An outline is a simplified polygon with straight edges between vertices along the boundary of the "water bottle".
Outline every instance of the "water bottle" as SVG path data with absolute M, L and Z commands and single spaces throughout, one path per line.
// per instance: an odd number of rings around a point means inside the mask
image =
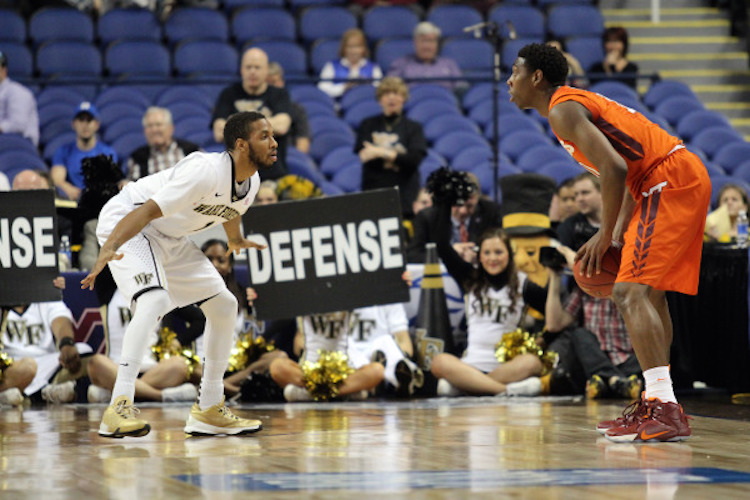
M 743 210 L 738 212 L 737 225 L 737 243 L 739 247 L 744 248 L 748 247 L 748 219 L 747 212 Z
M 62 235 L 60 239 L 59 258 L 59 269 L 61 272 L 69 270 L 72 266 L 72 256 L 70 242 L 68 235 Z

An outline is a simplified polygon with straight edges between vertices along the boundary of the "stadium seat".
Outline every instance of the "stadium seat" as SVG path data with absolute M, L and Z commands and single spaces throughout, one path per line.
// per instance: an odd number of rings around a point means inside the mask
M 46 87 L 36 95 L 37 107 L 40 108 L 50 104 L 68 104 L 72 110 L 82 102 L 87 100 L 82 94 L 64 85 L 58 86 L 51 85 Z
M 485 40 L 479 39 L 469 39 L 455 38 L 445 40 L 442 46 L 441 55 L 445 57 L 453 58 L 458 64 L 463 74 L 467 76 L 492 76 L 494 54 L 494 50 L 491 44 Z
M 32 52 L 25 44 L 18 42 L 0 40 L 0 51 L 6 54 L 8 61 L 8 74 L 15 78 L 29 78 L 33 76 L 34 69 Z
M 352 12 L 343 7 L 331 6 L 314 6 L 304 10 L 300 15 L 299 20 L 299 34 L 304 43 L 309 44 L 318 39 L 325 38 L 339 39 L 346 30 L 357 27 L 357 19 Z
M 313 116 L 308 119 L 312 136 L 314 137 L 320 134 L 327 133 L 336 133 L 349 136 L 353 139 L 355 135 L 350 126 L 344 121 L 337 117 L 333 117 L 325 115 Z
M 679 137 L 686 141 L 690 141 L 697 133 L 709 127 L 716 126 L 723 126 L 731 129 L 732 127 L 728 119 L 721 114 L 717 112 L 709 110 L 696 110 L 684 115 L 677 124 L 676 130 Z
M 488 151 L 491 151 L 489 143 L 478 134 L 470 132 L 459 131 L 445 135 L 433 144 L 433 150 L 445 158 L 450 161 L 466 148 L 474 146 L 481 147 L 486 147 Z
M 314 85 L 296 85 L 288 87 L 288 91 L 293 102 L 310 101 L 315 101 L 328 106 L 332 108 L 335 105 L 333 99 L 327 94 Z
M 76 103 L 65 102 L 53 103 L 49 103 L 38 107 L 38 113 L 40 128 L 43 128 L 52 122 L 60 120 L 66 121 L 70 127 L 75 110 L 83 100 L 81 100 Z
M 277 8 L 247 8 L 235 12 L 231 20 L 231 32 L 239 47 L 250 41 L 273 40 L 279 40 L 296 41 L 296 26 L 294 18 L 288 11 Z
M 358 158 L 357 161 L 343 167 L 333 176 L 332 182 L 347 193 L 357 192 L 361 190 L 363 169 L 363 167 Z
M 511 39 L 511 25 L 518 38 L 544 38 L 546 34 L 544 15 L 541 10 L 531 6 L 515 5 L 504 4 L 493 7 L 488 14 L 488 20 L 496 22 L 499 26 L 501 37 L 505 39 Z
M 329 196 L 335 196 L 345 194 L 345 193 L 342 189 L 332 182 L 324 181 L 319 186 L 324 195 Z
M 720 147 L 715 153 L 713 157 L 713 162 L 717 164 L 727 172 L 733 175 L 738 166 L 750 158 L 750 143 L 737 141 L 733 141 L 725 145 L 721 145 Z
M 270 61 L 278 62 L 283 67 L 286 78 L 301 77 L 305 77 L 307 73 L 307 56 L 304 49 L 294 42 L 279 40 L 272 40 L 255 43 L 249 46 L 247 45 L 243 48 L 243 52 L 252 46 L 260 48 L 266 52 Z
M 438 139 L 446 134 L 456 131 L 464 131 L 471 132 L 475 134 L 479 134 L 479 128 L 473 121 L 463 116 L 459 117 L 449 114 L 442 114 L 434 117 L 426 122 L 423 127 L 424 135 L 430 143 L 434 143 Z
M 410 38 L 413 36 L 413 31 L 419 21 L 417 14 L 412 10 L 407 7 L 401 6 L 375 6 L 366 11 L 363 17 L 362 22 L 363 31 L 371 42 L 391 37 Z
M 649 108 L 654 109 L 666 99 L 677 96 L 691 97 L 697 100 L 697 96 L 688 85 L 680 81 L 668 80 L 661 80 L 652 84 L 647 92 L 643 95 L 643 101 Z
M 213 131 L 209 130 L 204 130 L 200 131 L 194 131 L 181 138 L 190 142 L 196 144 L 202 148 L 204 148 L 209 145 L 215 144 L 214 136 Z
M 467 113 L 478 105 L 485 105 L 487 101 L 492 100 L 493 90 L 493 84 L 491 83 L 476 82 L 472 84 L 462 97 L 461 105 Z
M 746 181 L 739 177 L 726 175 L 727 176 L 711 176 L 710 178 L 712 187 L 711 206 L 715 208 L 718 206 L 718 193 L 724 185 L 730 183 L 738 185 L 745 189 L 746 193 L 750 193 L 750 184 Z
M 281 9 L 286 8 L 285 0 L 224 0 L 222 3 L 225 10 L 230 13 L 238 11 L 247 7 L 251 7 L 255 8 L 262 7 L 269 7 Z
M 215 99 L 212 99 L 207 91 L 196 85 L 183 85 L 179 86 L 171 86 L 156 97 L 155 105 L 168 108 L 172 103 L 183 102 L 188 102 L 210 111 L 214 108 Z
M 567 151 L 560 146 L 550 144 L 532 147 L 519 155 L 515 163 L 517 167 L 526 172 L 534 172 L 539 170 L 546 165 L 556 163 L 554 164 L 568 162 L 575 166 L 577 163 Z
M 54 154 L 62 145 L 76 141 L 76 133 L 69 128 L 68 131 L 57 134 L 50 140 L 44 143 L 43 156 L 44 160 L 51 165 Z
M 119 161 L 123 164 L 125 163 L 133 151 L 146 144 L 146 140 L 142 131 L 134 132 L 122 135 L 110 144 L 111 148 L 117 153 Z
M 36 56 L 36 65 L 40 75 L 47 78 L 52 76 L 61 77 L 100 77 L 102 72 L 102 60 L 98 49 L 90 43 L 75 41 L 51 41 L 38 48 Z
M 353 105 L 345 111 L 344 120 L 351 127 L 356 130 L 363 119 L 382 114 L 383 112 L 381 107 L 376 101 L 362 101 Z
M 469 118 L 476 122 L 482 129 L 486 130 L 486 128 L 492 121 L 494 112 L 493 107 L 490 103 L 479 104 L 477 105 L 469 111 Z M 514 117 L 524 114 L 516 105 L 506 100 L 500 100 L 498 103 L 498 113 L 500 117 Z
M 510 118 L 506 115 L 501 114 L 497 122 L 498 126 L 498 137 L 502 138 L 516 131 L 523 130 L 544 134 L 544 128 L 537 120 L 523 113 L 519 113 Z M 486 126 L 484 130 L 484 137 L 489 140 L 492 140 L 494 132 L 491 120 Z
M 287 0 L 290 8 L 295 12 L 309 7 L 318 6 L 329 6 L 344 5 L 349 2 L 345 0 Z
M 338 147 L 345 146 L 353 148 L 354 144 L 354 138 L 350 136 L 334 132 L 325 132 L 315 136 L 311 143 L 310 155 L 316 162 L 320 162 L 329 152 Z
M 458 117 L 462 117 L 461 112 L 456 104 L 438 99 L 425 99 L 418 104 L 410 108 L 406 113 L 409 119 L 416 121 L 423 124 L 438 116 L 445 115 L 449 115 Z
M 175 121 L 175 131 L 174 133 L 176 137 L 185 137 L 197 132 L 210 131 L 211 119 L 210 115 L 200 116 L 192 115 L 194 116 L 187 116 Z
M 109 87 L 100 92 L 94 102 L 99 109 L 107 106 L 111 104 L 124 104 L 131 105 L 143 111 L 151 104 L 150 100 L 141 92 L 129 86 L 120 85 Z
M 171 74 L 171 63 L 169 51 L 161 44 L 157 42 L 124 40 L 110 44 L 105 53 L 105 65 L 110 75 L 114 77 L 121 77 L 126 75 L 134 77 L 154 76 L 167 77 Z
M 750 183 L 750 160 L 746 160 L 736 166 L 731 175 L 736 178 L 741 179 L 745 182 Z
M 418 168 L 419 172 L 421 185 L 425 185 L 430 174 L 442 167 L 448 166 L 448 162 L 440 155 L 435 152 L 431 149 L 428 149 L 427 155 L 423 159 Z
M 689 143 L 703 150 L 710 160 L 714 160 L 714 156 L 721 148 L 726 147 L 727 144 L 736 142 L 740 143 L 744 143 L 744 138 L 738 132 L 733 129 L 722 126 L 714 126 L 705 129 L 696 134 Z
M 35 47 L 49 41 L 75 41 L 91 43 L 94 39 L 94 24 L 90 16 L 74 8 L 56 7 L 48 7 L 36 11 L 29 20 L 29 35 Z
M 545 165 L 535 171 L 536 173 L 553 178 L 558 185 L 563 181 L 585 172 L 584 168 L 580 165 L 571 161 L 561 161 L 559 162 L 552 162 Z
M 535 131 L 524 130 L 520 130 L 501 137 L 499 147 L 500 152 L 505 154 L 515 162 L 523 153 L 532 148 L 544 144 L 551 144 L 546 136 Z
M 327 62 L 339 59 L 338 51 L 339 53 L 340 40 L 336 39 L 320 39 L 314 42 L 309 52 L 309 64 L 312 69 L 314 75 L 318 76 Z
M 547 16 L 547 29 L 552 37 L 560 39 L 564 39 L 575 36 L 601 36 L 604 30 L 604 20 L 600 11 L 596 6 L 590 5 L 555 5 L 549 9 Z
M 701 101 L 694 97 L 677 95 L 677 96 L 667 98 L 663 100 L 655 107 L 655 113 L 662 116 L 672 126 L 676 126 L 680 119 L 690 112 L 697 110 L 704 110 L 705 108 Z
M 20 151 L 6 151 L 0 154 L 0 171 L 4 173 L 8 178 L 9 183 L 12 185 L 14 177 L 20 172 L 27 169 L 36 170 L 48 170 L 49 168 L 42 158 L 36 152 Z
M 169 44 L 173 46 L 185 40 L 194 39 L 214 40 L 226 42 L 229 38 L 229 28 L 227 20 L 222 12 L 208 8 L 194 7 L 181 7 L 171 13 L 164 23 L 164 32 Z
M 414 43 L 412 38 L 405 38 L 392 38 L 381 40 L 375 45 L 375 62 L 380 66 L 384 73 L 387 73 L 390 65 L 398 58 L 414 53 Z
M 287 155 L 286 161 L 289 173 L 303 177 L 313 182 L 318 186 L 328 180 L 318 170 L 312 160 L 305 154 L 299 152 L 293 148 L 290 148 Z
M 153 12 L 147 9 L 133 8 L 117 8 L 108 11 L 99 18 L 97 25 L 97 35 L 103 48 L 113 41 L 124 39 L 131 40 L 146 40 L 160 43 L 162 36 L 162 30 L 161 25 Z
M 442 37 L 472 37 L 473 33 L 466 33 L 462 30 L 468 26 L 474 25 L 483 22 L 483 16 L 477 9 L 469 5 L 464 5 L 454 4 L 452 5 L 436 5 L 429 10 L 426 20 L 434 24 L 439 27 L 442 33 Z
M 120 137 L 127 134 L 139 132 L 143 133 L 143 126 L 142 118 L 132 116 L 119 119 L 107 125 L 102 135 L 103 141 L 108 144 L 112 143 Z
M 329 178 L 332 178 L 339 169 L 349 164 L 359 161 L 358 154 L 354 153 L 353 148 L 347 145 L 343 145 L 335 148 L 331 150 L 323 157 L 319 163 L 320 172 Z
M 237 75 L 239 66 L 239 58 L 237 50 L 230 44 L 217 40 L 195 40 L 182 42 L 175 48 L 173 62 L 175 71 L 178 76 L 188 76 L 204 78 L 208 77 L 214 79 L 231 79 Z
M 482 165 L 493 160 L 492 151 L 485 146 L 469 146 L 459 151 L 451 160 L 451 168 L 462 171 L 472 171 Z
M 22 44 L 26 42 L 27 36 L 26 24 L 24 19 L 17 11 L 8 9 L 2 9 L 0 12 L 0 43 L 7 42 L 13 42 Z
M 203 119 L 209 124 L 212 114 L 211 110 L 209 110 L 200 106 L 197 106 L 190 102 L 186 102 L 172 102 L 167 106 L 172 116 L 173 123 L 176 123 L 187 118 L 199 118 Z M 209 129 L 207 125 L 205 129 Z
M 99 110 L 100 120 L 103 126 L 106 127 L 115 122 L 128 117 L 137 118 L 142 119 L 144 108 L 137 107 L 130 103 L 112 102 L 98 109 Z
M 318 100 L 296 100 L 297 104 L 301 105 L 305 110 L 308 116 L 308 117 L 324 115 L 325 116 L 329 116 L 339 119 L 333 106 L 333 105 L 322 102 Z
M 610 80 L 596 82 L 590 86 L 588 90 L 601 94 L 613 100 L 619 101 L 624 98 L 625 99 L 640 100 L 638 93 L 630 86 L 622 82 Z
M 453 91 L 443 86 L 427 83 L 419 83 L 410 87 L 409 92 L 409 98 L 405 105 L 407 109 L 419 103 L 424 100 L 440 100 L 452 103 L 458 108 L 459 104 L 458 99 Z
M 543 38 L 518 38 L 520 39 L 506 40 L 503 42 L 501 54 L 501 67 L 504 72 L 510 73 L 512 66 L 516 59 L 521 48 L 531 43 L 543 43 Z
M 3 152 L 11 150 L 20 151 L 26 151 L 38 155 L 37 147 L 28 139 L 18 134 L 12 133 L 0 133 L 0 152 Z
M 364 101 L 376 101 L 376 88 L 372 85 L 359 85 L 349 89 L 341 96 L 340 101 L 341 109 L 345 112 L 355 104 Z
M 579 62 L 584 72 L 594 64 L 600 62 L 604 59 L 604 51 L 602 46 L 601 37 L 597 36 L 578 36 L 574 37 L 569 37 L 565 42 L 565 47 L 569 53 L 575 57 Z

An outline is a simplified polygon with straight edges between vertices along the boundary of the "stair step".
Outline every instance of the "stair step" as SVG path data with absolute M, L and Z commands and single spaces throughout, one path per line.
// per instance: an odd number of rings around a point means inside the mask
M 629 59 L 633 61 L 665 60 L 666 61 L 678 60 L 682 61 L 713 60 L 719 59 L 728 60 L 740 60 L 747 61 L 749 53 L 736 51 L 737 52 L 713 53 L 709 54 L 701 53 L 674 53 L 670 52 L 648 53 L 633 53 L 629 54 Z
M 674 20 L 662 21 L 658 23 L 653 23 L 649 20 L 635 21 L 605 21 L 605 27 L 618 26 L 625 27 L 629 31 L 634 28 L 665 29 L 703 28 L 714 27 L 724 28 L 728 31 L 730 27 L 729 19 L 721 18 L 716 19 L 698 20 Z
M 702 36 L 637 36 L 629 38 L 630 46 L 646 45 L 683 44 L 733 44 L 742 43 L 738 37 L 730 36 L 712 36 L 708 37 Z

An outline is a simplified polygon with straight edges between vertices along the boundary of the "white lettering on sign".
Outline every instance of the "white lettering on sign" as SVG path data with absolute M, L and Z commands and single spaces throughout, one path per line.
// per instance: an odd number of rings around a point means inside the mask
M 48 216 L 30 218 L 20 217 L 10 220 L 6 218 L 0 220 L 0 267 L 5 268 L 17 267 L 22 268 L 32 267 L 32 263 L 37 267 L 52 267 L 56 266 L 53 230 L 53 218 Z
M 343 225 L 321 226 L 272 232 L 266 237 L 259 234 L 246 235 L 249 240 L 267 246 L 264 250 L 249 252 L 248 265 L 253 285 L 263 284 L 270 281 L 285 282 L 308 278 L 305 268 L 307 262 L 312 261 L 314 272 L 314 278 L 323 278 L 351 273 L 372 272 L 383 269 L 403 268 L 404 263 L 399 244 L 399 224 L 397 216 L 374 221 L 366 220 L 358 224 L 353 222 Z

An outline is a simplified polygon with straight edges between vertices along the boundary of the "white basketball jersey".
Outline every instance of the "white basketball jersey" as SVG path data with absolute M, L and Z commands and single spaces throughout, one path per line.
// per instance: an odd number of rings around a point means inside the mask
M 302 361 L 316 362 L 319 356 L 318 350 L 347 353 L 348 336 L 350 317 L 350 312 L 336 312 L 325 314 L 315 314 L 298 318 L 298 327 L 303 332 L 305 340 L 305 349 Z
M 57 349 L 55 339 L 51 329 L 52 322 L 56 319 L 62 317 L 74 321 L 71 312 L 62 301 L 34 303 L 30 305 L 20 314 L 12 309 L 8 312 L 1 339 L 5 352 L 15 359 L 20 359 L 26 357 L 36 358 L 46 354 L 56 353 Z

